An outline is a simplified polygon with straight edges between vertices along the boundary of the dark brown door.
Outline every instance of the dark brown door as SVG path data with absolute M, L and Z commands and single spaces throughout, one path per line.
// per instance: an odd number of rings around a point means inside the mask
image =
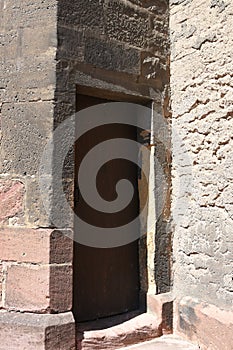
M 139 277 L 138 240 L 129 244 L 115 248 L 95 248 L 75 243 L 74 250 L 74 313 L 77 321 L 86 321 L 123 313 L 129 311 L 139 309 Z M 102 213 L 95 210 L 86 204 L 79 191 L 77 179 L 75 185 L 76 190 L 75 199 L 75 210 L 77 215 L 90 224 L 95 226 L 107 228 L 116 227 L 126 224 L 134 219 L 138 215 L 139 205 L 137 181 L 137 166 L 131 162 L 121 159 L 117 159 L 106 163 L 101 169 L 97 176 L 96 183 L 100 195 L 106 200 L 111 201 L 116 199 L 116 184 L 120 179 L 125 178 L 129 179 L 134 187 L 134 196 L 132 201 L 123 211 L 116 213 Z M 76 143 L 76 180 L 80 164 L 87 153 L 96 145 L 104 141 L 115 138 L 124 138 L 133 140 L 137 140 L 137 131 L 135 127 L 129 125 L 111 124 L 95 128 L 82 136 Z M 109 102 L 105 100 L 97 98 L 81 95 L 77 95 L 77 111 L 97 104 Z M 80 227 L 75 227 L 77 234 Z M 92 176 L 92 174 L 87 174 L 87 176 Z

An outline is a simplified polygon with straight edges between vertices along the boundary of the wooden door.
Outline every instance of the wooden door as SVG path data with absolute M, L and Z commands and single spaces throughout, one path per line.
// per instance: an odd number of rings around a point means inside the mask
M 74 248 L 74 282 L 73 309 L 77 321 L 86 321 L 123 313 L 134 310 L 139 309 L 139 275 L 138 240 L 127 245 L 115 248 L 95 248 L 75 243 Z M 109 162 L 102 167 L 97 177 L 96 185 L 101 196 L 106 200 L 113 201 L 116 197 L 115 186 L 118 181 L 123 178 L 129 179 L 134 187 L 134 198 L 125 210 L 117 213 L 109 214 L 99 212 L 87 205 L 78 190 L 78 186 L 77 179 L 75 184 L 76 190 L 75 212 L 78 216 L 92 225 L 106 228 L 117 227 L 126 224 L 134 219 L 138 215 L 139 207 L 137 175 L 138 170 L 136 165 L 131 162 L 122 159 L 118 159 Z M 111 124 L 96 128 L 83 135 L 76 143 L 76 179 L 81 162 L 88 151 L 101 142 L 115 138 L 125 138 L 133 140 L 137 140 L 137 131 L 134 126 L 117 124 Z M 110 102 L 105 100 L 83 95 L 77 95 L 77 111 L 101 103 Z M 78 233 L 79 228 L 75 227 Z

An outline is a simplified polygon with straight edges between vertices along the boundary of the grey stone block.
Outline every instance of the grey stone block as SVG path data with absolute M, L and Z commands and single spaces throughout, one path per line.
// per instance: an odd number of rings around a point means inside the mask
M 18 52 L 19 32 L 16 30 L 12 30 L 7 32 L 3 31 L 1 32 L 0 37 L 0 56 L 2 60 L 4 56 L 13 59 L 18 57 Z
M 106 33 L 109 38 L 124 42 L 136 47 L 143 48 L 147 46 L 147 42 L 148 32 L 150 29 L 150 24 L 149 13 L 140 10 L 140 8 L 137 9 L 129 5 L 125 2 L 120 1 L 108 0 L 105 6 L 105 19 Z
M 54 53 L 49 56 L 43 53 L 39 56 L 33 57 L 33 59 L 26 57 L 22 57 L 17 60 L 13 61 L 9 60 L 3 69 L 2 75 L 3 79 L 3 83 L 6 90 L 5 94 L 6 98 L 3 102 L 20 101 L 25 101 L 24 97 L 31 101 L 33 100 L 39 100 L 43 96 L 50 96 L 54 92 L 56 81 L 56 74 L 55 50 Z M 31 91 L 33 96 L 34 97 L 30 98 Z M 45 91 L 46 88 L 47 94 Z
M 58 31 L 58 50 L 57 57 L 59 60 L 62 59 L 69 59 L 77 61 L 83 61 L 84 57 L 84 34 L 83 30 L 59 26 Z
M 35 25 L 41 25 L 41 27 L 46 26 L 50 23 L 55 24 L 56 22 L 56 18 L 57 0 L 41 0 L 37 1 L 21 0 L 20 2 L 16 2 L 13 0 L 8 0 L 3 9 L 4 17 L 4 27 L 7 31 L 16 28 L 32 27 L 32 29 Z
M 51 227 L 50 213 L 52 200 L 52 191 L 51 187 L 50 189 L 49 198 L 50 196 L 49 210 L 47 213 L 43 203 L 42 194 L 40 190 L 39 182 L 38 178 L 33 179 L 29 178 L 28 178 L 26 182 L 26 212 L 27 220 L 28 224 L 32 227 Z M 48 191 L 46 188 L 46 193 L 48 196 Z M 51 183 L 51 178 L 49 180 Z
M 103 17 L 104 19 L 103 10 L 103 6 L 99 0 L 75 0 L 77 1 L 69 0 L 60 0 L 58 3 L 58 21 L 59 25 L 67 25 L 72 27 L 83 26 L 89 28 L 95 27 L 98 31 L 103 31 L 104 26 Z
M 133 48 L 128 48 L 123 45 L 117 44 L 114 42 L 109 42 L 96 38 L 90 37 L 86 39 L 85 52 L 85 62 L 92 65 L 109 70 L 129 73 L 130 74 L 140 74 L 140 52 Z
M 46 55 L 46 53 L 52 49 L 56 50 L 57 46 L 57 32 L 56 23 L 52 23 L 45 26 L 36 26 L 36 25 L 32 28 L 23 28 L 21 32 L 21 46 L 22 55 L 26 57 L 31 56 L 41 56 Z M 53 55 L 51 51 L 51 60 Z M 46 58 L 49 60 L 49 57 Z
M 72 210 L 73 202 L 73 181 L 64 179 L 62 180 L 63 189 L 62 195 L 58 190 L 56 178 L 53 182 L 53 178 L 47 175 L 47 178 L 43 178 L 43 183 L 39 182 L 39 178 L 28 178 L 26 188 L 26 213 L 28 224 L 32 227 L 46 227 L 69 228 L 73 227 L 73 214 Z M 70 213 L 67 213 L 64 201 L 68 201 L 67 202 L 71 209 Z M 64 192 L 64 198 L 62 197 Z
M 53 123 L 53 106 L 52 102 L 33 102 L 31 103 L 26 103 L 4 104 L 2 108 L 2 171 L 5 173 L 24 175 L 32 175 L 38 172 L 41 156 L 45 145 L 52 133 Z

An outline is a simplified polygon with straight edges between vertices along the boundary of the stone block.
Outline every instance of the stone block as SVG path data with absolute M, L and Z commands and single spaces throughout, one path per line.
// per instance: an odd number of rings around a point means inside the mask
M 54 53 L 52 54 L 50 64 L 47 55 L 36 57 L 34 57 L 32 61 L 27 58 L 21 58 L 13 60 L 8 58 L 5 62 L 0 62 L 0 81 L 1 101 L 12 103 L 23 102 L 27 101 L 52 100 L 54 96 L 55 72 Z
M 30 103 L 26 103 L 4 104 L 2 108 L 2 164 L 3 172 L 24 175 L 33 175 L 38 172 L 40 161 L 45 145 L 52 133 L 53 121 L 53 106 L 52 102 L 32 102 Z
M 6 288 L 6 298 L 4 307 L 11 310 L 37 312 L 65 312 L 70 310 L 72 306 L 72 269 L 71 265 L 49 265 L 45 266 L 31 265 L 9 265 L 7 269 Z
M 70 96 L 74 94 L 76 98 L 76 87 L 77 79 L 75 83 L 74 77 L 77 72 L 74 72 L 75 63 L 72 61 L 67 59 L 62 59 L 62 53 L 59 52 L 60 48 L 58 48 L 58 58 L 60 54 L 60 60 L 57 64 L 56 69 L 56 84 L 57 82 L 56 91 L 56 96 L 59 100 L 60 97 L 64 98 L 66 104 L 70 102 Z M 58 103 L 62 103 L 62 99 L 59 101 L 58 99 Z
M 57 43 L 57 35 L 56 28 L 55 24 L 41 27 L 25 28 L 18 28 L 7 31 L 2 31 L 0 38 L 1 45 L 0 48 L 0 57 L 6 57 L 12 60 L 18 60 L 16 63 L 18 67 L 18 71 L 21 67 L 23 62 L 22 61 L 29 57 L 33 56 L 34 59 L 33 62 L 29 60 L 30 64 L 35 63 L 35 59 L 39 56 L 43 59 L 43 53 L 45 59 L 49 62 L 49 55 L 53 57 L 55 54 Z
M 73 260 L 73 234 L 71 230 L 54 230 L 51 232 L 50 239 L 50 264 L 61 264 L 68 263 L 72 264 Z
M 15 225 L 23 225 L 25 221 L 24 210 L 25 188 L 24 183 L 18 180 L 0 179 L 0 226 Z
M 62 25 L 74 27 L 80 26 L 79 27 L 95 28 L 95 31 L 103 31 L 104 25 L 103 19 L 104 17 L 103 10 L 103 6 L 99 0 L 79 0 L 75 1 L 71 0 L 62 0 L 58 2 L 58 21 L 59 25 Z
M 161 326 L 163 334 L 169 334 L 173 332 L 173 302 L 174 296 L 173 298 L 172 293 L 165 293 L 163 294 L 154 295 L 150 294 L 147 294 L 147 312 L 157 316 L 161 321 Z
M 177 327 L 176 331 L 192 341 L 198 341 L 198 342 L 203 350 L 211 349 L 215 350 L 222 349 L 226 350 L 231 349 L 233 342 L 233 312 L 229 309 L 225 310 L 211 304 L 201 302 L 194 298 L 186 297 L 177 302 L 178 318 Z
M 22 56 L 28 57 L 33 56 L 37 56 L 46 55 L 49 61 L 49 55 L 53 56 L 53 51 L 55 51 L 57 46 L 57 29 L 55 23 L 50 25 L 30 28 L 23 28 L 21 35 L 22 35 L 21 42 L 21 50 Z
M 55 264 L 72 263 L 73 242 L 71 238 L 71 231 L 62 231 L 45 229 L 41 229 L 11 228 L 0 230 L 0 260 L 7 262 L 29 263 L 38 264 Z
M 0 49 L 0 54 L 1 60 L 4 56 L 6 57 L 10 57 L 11 59 L 15 58 L 15 59 L 20 55 L 19 46 L 19 31 L 15 30 L 11 30 L 6 32 L 4 31 L 2 31 L 0 37 L 0 44 L 1 42 Z
M 48 181 L 42 185 L 39 182 L 38 178 L 31 179 L 27 179 L 26 192 L 26 210 L 28 223 L 33 227 L 56 227 L 61 229 L 66 228 L 73 228 L 73 213 L 72 209 L 73 201 L 73 184 L 72 180 L 63 179 L 63 192 L 60 193 L 56 185 L 56 177 L 53 182 L 49 176 Z M 68 213 L 65 206 L 63 201 L 67 201 L 71 208 L 70 212 Z
M 85 51 L 85 55 L 84 57 L 85 63 L 93 65 L 103 69 L 121 72 L 127 72 L 125 73 L 140 75 L 140 53 L 137 49 L 127 47 L 123 45 L 117 44 L 113 42 L 101 40 L 97 38 L 91 37 L 86 38 Z
M 159 293 L 169 293 L 171 289 L 171 281 L 172 277 L 171 272 L 171 255 L 172 237 L 171 228 L 168 222 L 163 220 L 163 215 L 161 215 L 156 225 L 156 231 L 155 244 L 156 248 L 155 255 L 155 272 L 156 288 Z
M 48 25 L 50 23 L 55 25 L 56 21 L 56 17 L 57 1 L 55 0 L 42 0 L 35 2 L 28 0 L 23 0 L 17 3 L 13 0 L 8 0 L 5 4 L 4 9 L 3 7 L 4 13 L 4 26 L 6 30 L 12 29 L 13 28 L 34 27 L 36 22 L 37 27 L 40 23 L 41 27 Z
M 59 26 L 58 29 L 58 49 L 57 58 L 61 60 L 68 59 L 69 59 L 82 62 L 84 59 L 84 31 L 81 29 L 62 27 L 64 26 Z
M 49 299 L 50 295 L 49 290 L 49 268 L 40 266 L 10 266 L 7 268 L 6 289 L 6 294 L 5 307 L 16 310 L 25 311 L 45 311 L 49 309 Z
M 66 86 L 67 82 L 68 81 L 65 81 L 66 77 L 64 75 L 60 75 L 60 72 L 59 74 L 57 83 L 58 83 L 57 89 L 65 89 L 62 91 L 66 91 L 67 92 L 63 94 L 65 95 L 66 93 L 66 97 L 61 95 L 57 96 L 57 100 L 55 104 L 55 112 L 54 121 L 56 126 L 57 126 L 63 121 L 67 118 L 68 118 L 74 115 L 76 111 L 75 106 L 75 101 L 73 97 L 73 93 L 68 95 L 67 90 L 69 91 L 69 86 Z M 71 78 L 67 77 L 67 80 Z M 71 98 L 66 98 L 69 96 Z
M 52 315 L 31 314 L 25 313 L 24 314 L 16 313 L 0 312 L 0 350 L 5 350 L 7 349 L 16 350 L 20 349 L 25 350 L 55 350 L 53 349 L 62 350 L 75 350 L 75 326 L 73 317 L 71 312 L 62 314 Z
M 52 195 L 52 190 L 51 187 L 49 192 L 46 187 L 45 192 L 46 196 L 48 196 L 48 207 L 45 209 L 43 201 L 43 191 L 40 187 L 38 178 L 28 178 L 26 181 L 26 208 L 27 220 L 30 226 L 35 227 L 51 227 L 52 225 L 51 221 Z M 48 181 L 50 182 L 51 178 L 49 177 Z M 45 195 L 44 198 L 45 201 Z
M 55 60 L 56 50 L 54 49 L 45 54 L 43 52 L 39 55 L 33 56 L 33 60 L 29 57 L 25 56 L 19 58 L 17 62 L 8 60 L 7 64 L 3 64 L 5 74 L 4 72 L 3 78 L 5 79 L 5 86 L 7 90 L 5 94 L 5 102 L 11 102 L 11 100 L 17 103 L 18 101 L 25 102 L 25 100 L 34 101 L 38 102 L 43 95 L 45 100 L 47 95 L 51 96 L 52 91 L 54 93 L 56 81 L 56 62 Z M 27 91 L 29 98 L 25 99 L 24 95 Z M 38 91 L 38 95 L 36 97 L 36 91 Z M 46 92 L 43 90 L 45 89 L 49 90 Z
M 50 296 L 50 309 L 56 312 L 61 312 L 71 310 L 72 306 L 73 283 L 73 273 L 72 275 L 73 270 L 71 265 L 69 266 L 51 266 L 50 273 L 50 286 L 49 290 Z
M 131 5 L 127 2 L 111 0 L 107 0 L 105 4 L 105 30 L 108 37 L 115 40 L 132 45 L 132 46 L 140 48 L 145 48 L 147 44 L 148 33 L 150 29 L 150 24 L 149 13 Z

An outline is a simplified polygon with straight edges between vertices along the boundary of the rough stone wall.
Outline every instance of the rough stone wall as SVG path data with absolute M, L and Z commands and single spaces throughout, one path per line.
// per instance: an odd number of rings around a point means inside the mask
M 10 0 L 0 0 L 1 57 L 0 90 L 1 146 L 0 195 L 0 211 L 0 305 L 1 311 L 0 324 L 9 326 L 8 339 L 3 332 L 0 336 L 8 344 L 17 327 L 18 334 L 31 332 L 30 327 L 37 323 L 36 336 L 29 340 L 27 334 L 22 341 L 27 347 L 45 349 L 45 333 L 49 332 L 49 341 L 54 342 L 52 327 L 68 325 L 69 331 L 65 337 L 61 337 L 56 348 L 65 349 L 66 336 L 70 338 L 69 348 L 72 349 L 73 339 L 72 316 L 59 318 L 59 314 L 71 310 L 72 304 L 72 241 L 64 236 L 62 230 L 72 227 L 72 220 L 68 219 L 58 230 L 53 230 L 53 207 L 57 204 L 54 200 L 53 185 L 56 170 L 51 162 L 51 172 L 47 174 L 47 180 L 51 187 L 50 214 L 45 212 L 41 198 L 38 181 L 38 171 L 43 149 L 54 129 L 60 122 L 76 111 L 76 88 L 82 92 L 99 89 L 106 92 L 106 98 L 110 98 L 114 95 L 115 99 L 138 102 L 153 100 L 156 111 L 167 118 L 167 85 L 169 81 L 168 54 L 168 6 L 166 0 L 153 1 L 75 0 L 51 0 L 24 0 L 17 2 Z M 64 186 L 71 202 L 73 193 L 74 173 L 73 153 L 71 149 L 64 166 Z M 149 283 L 154 285 L 154 232 L 151 232 L 149 250 Z M 166 166 L 168 161 L 161 150 L 161 157 Z M 44 325 L 39 324 L 38 313 L 43 314 L 41 321 Z M 45 317 L 54 312 L 58 317 Z M 145 291 L 147 282 L 144 270 L 144 275 Z M 17 348 L 15 340 L 11 347 Z M 21 316 L 16 317 L 15 311 Z
M 52 136 L 54 121 L 54 100 L 56 80 L 57 22 L 57 1 L 43 0 L 36 1 L 24 0 L 17 2 L 10 0 L 0 0 L 0 7 L 0 110 L 1 132 L 0 199 L 0 272 L 0 325 L 1 348 L 17 348 L 11 341 L 10 330 L 8 336 L 2 334 L 4 328 L 2 324 L 4 316 L 13 334 L 16 326 L 20 333 L 24 323 L 30 328 L 30 323 L 36 322 L 36 313 L 61 313 L 71 310 L 72 304 L 72 241 L 67 238 L 60 232 L 53 230 L 49 216 L 45 211 L 41 200 L 38 182 L 38 172 L 42 151 L 47 141 Z M 14 325 L 14 312 L 31 312 L 26 322 L 22 316 L 22 324 Z M 42 336 L 39 343 L 32 335 L 31 343 L 32 347 L 44 348 Z M 46 325 L 37 331 L 45 334 Z M 26 336 L 24 343 L 26 348 L 28 340 Z M 65 288 L 67 293 L 61 293 Z M 48 178 L 53 176 L 49 173 Z
M 54 89 L 56 80 L 55 63 L 56 47 L 57 43 L 56 34 L 56 1 L 40 1 L 36 2 L 26 0 L 17 4 L 13 1 L 1 1 L 1 18 L 0 22 L 1 30 L 1 81 L 0 85 L 1 101 L 1 185 L 2 205 L 0 222 L 5 226 L 13 226 L 44 227 L 48 226 L 48 219 L 43 213 L 39 198 L 37 178 L 41 155 L 44 145 L 51 135 L 53 130 L 53 111 Z
M 171 88 L 173 136 L 172 145 L 173 150 L 172 185 L 172 211 L 174 226 L 174 290 L 176 297 L 190 296 L 223 308 L 228 308 L 232 306 L 233 284 L 232 280 L 233 258 L 232 232 L 233 206 L 232 168 L 233 90 L 233 62 L 232 27 L 233 5 L 232 1 L 224 0 L 210 0 L 206 1 L 196 0 L 172 0 L 170 12 L 171 48 Z
M 71 310 L 72 301 L 72 242 L 58 231 L 52 228 L 51 219 L 44 211 L 38 187 L 38 169 L 42 150 L 57 124 L 76 111 L 76 87 L 83 93 L 88 90 L 103 89 L 107 97 L 118 96 L 119 100 L 127 100 L 130 95 L 132 101 L 153 100 L 155 110 L 166 118 L 170 118 L 167 87 L 169 83 L 168 0 L 138 0 L 58 0 L 24 0 L 17 2 L 10 0 L 0 0 L 0 63 L 1 67 L 0 78 L 1 163 L 0 178 L 0 308 L 4 312 L 5 322 L 10 328 L 15 312 L 31 312 L 16 325 L 29 326 L 38 320 L 37 313 L 58 313 Z M 232 70 L 232 58 L 231 27 L 233 8 L 231 0 L 170 0 L 171 61 L 171 88 L 173 136 L 172 145 L 173 155 L 172 208 L 174 236 L 174 293 L 176 297 L 191 296 L 227 309 L 232 301 L 232 239 L 231 235 L 232 219 Z M 170 271 L 169 258 L 171 249 L 169 193 L 165 209 L 158 221 L 156 239 L 151 231 L 148 236 L 148 282 L 145 277 L 145 288 L 156 283 L 158 293 L 170 291 Z M 64 168 L 64 182 L 71 199 L 73 191 L 74 165 L 71 151 Z M 170 156 L 161 144 L 152 147 L 169 180 Z M 44 320 L 46 315 L 42 315 L 43 333 L 54 324 Z M 155 178 L 158 199 L 160 190 L 160 178 Z M 40 340 L 40 349 L 44 348 L 44 340 Z M 61 228 L 73 226 L 70 221 Z M 72 317 L 63 322 L 72 324 Z M 63 321 L 55 321 L 60 327 Z M 53 179 L 52 172 L 47 178 Z
M 168 13 L 167 2 L 163 0 L 158 1 L 155 7 L 153 1 L 100 0 L 86 1 L 82 0 L 72 1 L 60 0 L 58 10 L 58 60 L 66 66 L 65 74 L 71 74 L 76 67 L 77 73 L 77 83 L 87 86 L 91 84 L 97 88 L 107 88 L 111 91 L 119 85 L 124 92 L 134 91 L 134 95 L 138 94 L 150 97 L 149 87 L 163 90 L 166 80 L 168 44 L 167 38 L 168 28 Z M 97 80 L 103 83 L 97 84 Z M 96 80 L 90 82 L 91 78 Z M 64 79 L 59 87 L 63 85 Z

